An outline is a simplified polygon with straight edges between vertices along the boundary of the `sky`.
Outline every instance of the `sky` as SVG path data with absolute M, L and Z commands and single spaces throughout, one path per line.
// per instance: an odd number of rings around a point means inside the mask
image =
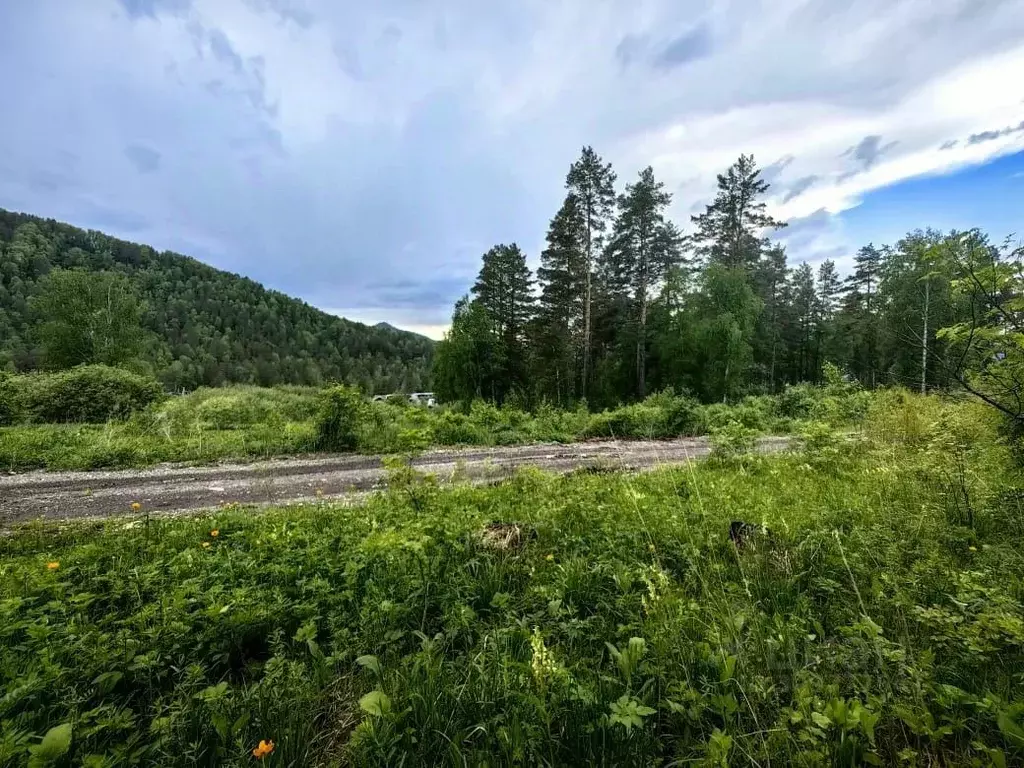
M 518 242 L 536 265 L 548 222 L 562 202 L 567 167 L 587 144 L 615 165 L 621 187 L 649 164 L 673 195 L 672 216 L 682 226 L 713 197 L 716 176 L 742 153 L 753 153 L 770 186 L 770 210 L 791 225 L 780 233 L 792 263 L 835 260 L 843 270 L 861 244 L 892 242 L 914 227 L 983 227 L 996 239 L 1024 230 L 1024 5 L 1021 0 L 519 0 L 383 0 L 357 3 L 344 0 L 12 0 L 0 3 L 0 71 L 5 72 L 0 123 L 0 207 L 51 217 L 201 259 L 354 320 L 398 326 L 440 338 L 455 300 L 471 286 L 483 252 L 498 242 Z

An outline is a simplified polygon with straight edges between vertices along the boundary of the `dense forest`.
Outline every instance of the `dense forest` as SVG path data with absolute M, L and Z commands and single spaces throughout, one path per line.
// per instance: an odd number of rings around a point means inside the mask
M 366 392 L 416 391 L 429 388 L 433 341 L 383 324 L 371 327 L 329 315 L 299 300 L 266 289 L 254 281 L 216 269 L 188 257 L 139 245 L 42 218 L 0 210 L 0 370 L 26 371 L 95 362 L 127 363 L 155 374 L 168 388 L 177 390 L 235 382 L 271 385 L 282 383 L 315 384 L 334 379 L 360 386 Z M 106 314 L 117 315 L 107 327 L 106 345 L 82 341 L 82 325 Z M 55 319 L 67 315 L 63 329 Z
M 893 245 L 865 245 L 854 255 L 851 273 L 842 277 L 833 261 L 789 266 L 785 249 L 770 236 L 787 225 L 769 215 L 765 201 L 769 188 L 751 156 L 743 156 L 718 178 L 716 198 L 683 229 L 667 217 L 672 198 L 649 166 L 620 191 L 611 166 L 587 146 L 566 175 L 566 199 L 551 221 L 536 276 L 527 267 L 525 254 L 514 243 L 489 249 L 471 293 L 456 303 L 451 331 L 435 357 L 435 388 L 444 399 L 483 398 L 531 403 L 545 401 L 567 406 L 586 400 L 592 408 L 640 398 L 669 387 L 711 402 L 780 391 L 787 384 L 818 381 L 827 362 L 869 387 L 898 384 L 924 391 L 956 385 L 971 388 L 1016 417 L 1022 408 L 1013 395 L 1021 369 L 1015 328 L 1021 284 L 1020 249 L 993 245 L 982 232 L 913 231 Z

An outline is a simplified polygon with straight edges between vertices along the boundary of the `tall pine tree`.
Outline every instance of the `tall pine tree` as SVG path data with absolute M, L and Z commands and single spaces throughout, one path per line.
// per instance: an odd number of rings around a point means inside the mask
M 727 268 L 741 268 L 752 271 L 768 242 L 763 231 L 778 229 L 786 225 L 768 215 L 763 198 L 771 185 L 762 179 L 752 155 L 743 155 L 723 174 L 717 175 L 718 189 L 715 199 L 702 214 L 692 216 L 691 220 L 697 229 L 691 238 L 698 256 Z
M 581 393 L 585 399 L 592 370 L 594 275 L 596 259 L 603 249 L 605 232 L 614 209 L 616 176 L 610 163 L 604 163 L 591 146 L 584 146 L 579 159 L 570 166 L 565 185 L 570 194 L 576 198 L 583 223 L 579 248 L 582 260 L 579 266 L 580 290 L 582 295 L 583 325 L 581 337 Z
M 860 249 L 854 258 L 854 271 L 845 281 L 844 290 L 846 295 L 841 322 L 842 332 L 847 341 L 847 363 L 851 371 L 863 384 L 873 387 L 877 383 L 878 367 L 877 293 L 882 269 L 883 255 L 872 243 Z
M 578 352 L 582 349 L 584 295 L 580 291 L 580 277 L 583 271 L 583 257 L 579 245 L 584 240 L 585 222 L 578 200 L 574 194 L 570 194 L 550 224 L 537 275 L 541 287 L 537 316 L 533 332 L 535 390 L 563 405 L 575 400 L 579 391 Z
M 522 250 L 514 243 L 510 245 L 501 244 L 492 248 L 484 255 L 482 267 L 472 290 L 475 299 L 486 311 L 499 344 L 499 370 L 502 378 L 496 388 L 499 402 L 510 392 L 517 391 L 524 393 L 527 389 L 527 363 L 526 330 L 535 310 L 535 301 L 532 291 L 533 280 Z
M 652 168 L 648 167 L 641 171 L 636 182 L 629 184 L 618 202 L 618 214 L 605 259 L 615 267 L 610 271 L 630 299 L 635 351 L 634 368 L 637 396 L 643 398 L 646 393 L 647 316 L 651 292 L 664 277 L 670 268 L 679 264 L 682 256 L 680 233 L 673 223 L 668 221 L 665 214 L 671 202 L 671 194 L 665 191 L 663 182 L 656 181 Z
M 842 359 L 841 344 L 836 328 L 836 319 L 841 300 L 842 286 L 835 264 L 832 260 L 825 260 L 819 266 L 816 285 L 819 320 L 816 342 L 817 358 L 820 365 L 827 361 L 837 363 Z M 815 370 L 815 381 L 819 378 L 820 370 Z

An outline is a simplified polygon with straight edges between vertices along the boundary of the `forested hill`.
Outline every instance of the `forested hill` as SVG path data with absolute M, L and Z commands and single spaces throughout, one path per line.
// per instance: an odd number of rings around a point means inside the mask
M 35 330 L 45 319 L 32 309 L 31 297 L 38 293 L 44 277 L 56 268 L 79 268 L 94 272 L 115 272 L 126 276 L 144 303 L 141 322 L 148 334 L 142 358 L 169 388 L 186 388 L 232 382 L 316 384 L 326 380 L 345 380 L 372 392 L 428 390 L 434 342 L 428 338 L 382 325 L 371 327 L 327 314 L 297 299 L 266 289 L 255 281 L 214 268 L 186 256 L 164 252 L 58 222 L 0 209 L 0 370 L 32 370 L 45 364 Z

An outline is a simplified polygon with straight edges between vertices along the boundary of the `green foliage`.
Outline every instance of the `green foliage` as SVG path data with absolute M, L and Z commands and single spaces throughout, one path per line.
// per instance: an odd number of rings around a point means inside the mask
M 90 365 L 50 374 L 31 374 L 8 378 L 3 385 L 12 414 L 37 423 L 101 423 L 113 419 L 123 419 L 164 398 L 162 387 L 153 379 L 121 369 L 102 365 Z
M 15 380 L 10 374 L 0 371 L 0 426 L 6 426 L 14 423 L 22 418 L 23 408 L 20 397 L 19 389 Z
M 949 286 L 955 300 L 967 308 L 960 316 L 948 317 L 938 333 L 939 338 L 949 344 L 956 354 L 957 365 L 951 373 L 959 384 L 1000 412 L 1009 420 L 1011 433 L 1020 433 L 1024 418 L 1024 407 L 1019 396 L 1024 380 L 1024 328 L 1019 319 L 1024 303 L 1024 246 L 1011 247 L 1009 242 L 1001 249 L 992 246 L 981 232 L 974 230 L 950 236 L 934 260 L 953 266 L 954 277 Z
M 755 447 L 757 432 L 747 427 L 742 422 L 731 420 L 723 426 L 712 428 L 710 436 L 714 456 L 721 458 L 733 458 L 750 451 Z
M 370 392 L 418 391 L 429 390 L 433 341 L 383 325 L 369 327 L 330 315 L 242 277 L 217 270 L 192 259 L 36 217 L 0 210 L 0 369 L 11 363 L 19 371 L 36 370 L 46 362 L 53 368 L 84 362 L 118 363 L 139 356 L 167 388 L 176 391 L 236 382 L 272 386 L 287 383 L 319 386 L 327 381 L 342 381 Z
M 501 364 L 500 349 L 485 308 L 481 303 L 464 297 L 455 306 L 451 328 L 437 348 L 433 372 L 438 396 L 445 402 L 471 401 L 475 398 L 486 396 L 493 400 L 497 399 L 497 373 Z
M 124 275 L 114 272 L 90 272 L 80 269 L 56 269 L 40 280 L 38 293 L 31 300 L 31 310 L 38 322 L 37 333 L 46 366 L 55 370 L 87 364 L 121 365 L 133 359 L 141 352 L 143 339 L 141 323 L 142 307 L 131 285 Z
M 73 732 L 73 727 L 71 723 L 65 723 L 49 729 L 43 737 L 39 744 L 29 747 L 30 755 L 28 765 L 32 768 L 41 768 L 55 764 L 70 750 Z
M 808 451 L 628 474 L 553 476 L 527 471 L 496 487 L 441 487 L 405 468 L 394 469 L 394 487 L 356 506 L 323 502 L 277 510 L 221 510 L 214 515 L 59 526 L 31 525 L 0 537 L 0 718 L 0 763 L 23 766 L 46 745 L 66 765 L 249 765 L 261 739 L 276 745 L 264 762 L 280 765 L 504 764 L 887 765 L 1014 765 L 1021 761 L 1024 586 L 1018 506 L 1024 483 L 980 405 L 907 395 L 878 398 L 858 451 L 841 450 L 825 465 Z M 479 532 L 493 520 L 520 521 L 538 533 L 520 549 L 496 551 L 482 545 Z M 951 515 L 950 484 L 963 450 L 974 528 Z M 916 406 L 930 427 L 925 441 L 888 442 L 890 432 Z M 733 519 L 764 523 L 772 537 L 737 549 L 727 537 Z M 513 423 L 512 415 L 478 409 L 478 418 Z
M 311 421 L 316 413 L 318 390 L 313 388 L 291 387 L 259 388 L 248 385 L 222 388 L 201 388 L 187 395 L 169 399 L 151 415 L 153 423 L 180 435 L 196 429 L 213 430 L 246 429 L 262 424 L 277 426 L 282 422 L 298 422 Z
M 848 398 L 832 396 L 829 389 L 807 387 L 801 396 L 810 405 L 786 409 L 794 395 L 748 397 L 734 405 L 700 405 L 695 399 L 666 390 L 637 403 L 591 415 L 583 406 L 567 412 L 544 402 L 531 412 L 507 405 L 499 408 L 481 399 L 465 405 L 432 409 L 411 406 L 406 402 L 357 402 L 358 396 L 345 400 L 357 411 L 345 444 L 366 454 L 417 451 L 434 446 L 521 444 L 535 442 L 570 442 L 589 437 L 616 439 L 664 439 L 701 435 L 735 421 L 760 435 L 800 432 L 802 422 L 812 418 L 843 429 L 859 424 L 868 402 L 880 394 L 857 390 Z M 317 441 L 315 420 L 321 406 L 320 389 L 289 386 L 267 388 L 238 386 L 219 388 L 202 388 L 187 395 L 167 397 L 132 415 L 127 421 L 111 421 L 99 427 L 40 423 L 0 428 L 0 467 L 11 470 L 37 468 L 72 469 L 142 466 L 163 461 L 206 462 L 227 458 L 252 459 L 323 450 Z M 14 383 L 12 400 L 23 421 L 22 391 L 40 378 L 34 375 L 9 379 Z
M 649 396 L 645 401 L 594 414 L 590 418 L 583 436 L 590 437 L 656 439 L 704 434 L 706 411 L 694 399 L 683 396 L 676 396 L 670 391 Z
M 357 443 L 357 429 L 366 404 L 357 390 L 341 385 L 326 388 L 319 396 L 319 407 L 314 421 L 315 443 L 319 450 L 332 451 L 343 451 L 355 449 Z

